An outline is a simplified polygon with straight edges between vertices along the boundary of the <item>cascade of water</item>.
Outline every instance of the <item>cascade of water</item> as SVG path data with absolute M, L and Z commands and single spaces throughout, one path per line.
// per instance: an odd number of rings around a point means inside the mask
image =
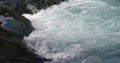
M 31 20 L 33 25 L 36 29 L 29 37 L 25 37 L 26 42 L 28 45 L 29 46 L 35 49 L 37 54 L 42 55 L 48 58 L 53 58 L 53 62 L 50 63 L 119 63 L 120 61 L 119 55 L 120 51 L 120 28 L 120 1 L 118 0 L 69 0 L 68 2 L 64 2 L 59 5 L 55 5 L 45 10 L 41 10 L 37 13 L 33 15 L 25 14 L 23 15 L 26 17 Z

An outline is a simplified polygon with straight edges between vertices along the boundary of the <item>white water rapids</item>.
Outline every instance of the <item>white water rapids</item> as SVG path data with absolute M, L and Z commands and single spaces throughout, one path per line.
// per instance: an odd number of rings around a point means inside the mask
M 31 21 L 33 26 L 35 27 L 35 31 L 33 31 L 29 37 L 25 37 L 26 43 L 27 43 L 29 47 L 31 47 L 36 50 L 36 53 L 47 58 L 51 58 L 54 60 L 51 62 L 46 62 L 49 63 L 120 63 L 120 0 L 69 0 L 68 2 L 64 2 L 59 5 L 55 5 L 45 10 L 41 10 L 37 13 L 33 15 L 25 14 L 23 15 L 26 17 Z

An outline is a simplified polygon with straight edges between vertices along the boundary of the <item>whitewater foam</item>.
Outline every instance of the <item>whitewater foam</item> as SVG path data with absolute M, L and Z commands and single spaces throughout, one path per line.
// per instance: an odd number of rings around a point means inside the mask
M 120 52 L 120 45 L 119 47 L 120 41 L 120 17 L 120 1 L 118 0 L 71 0 L 64 2 L 59 5 L 55 5 L 45 10 L 41 10 L 37 13 L 33 15 L 25 14 L 23 15 L 26 17 L 30 20 L 35 28 L 35 30 L 29 37 L 25 37 L 26 42 L 28 45 L 29 46 L 35 49 L 37 54 L 44 56 L 48 58 L 52 58 L 54 60 L 51 62 L 47 62 L 50 63 L 97 63 L 110 63 L 114 62 L 115 63 L 119 63 L 120 61 L 118 56 Z

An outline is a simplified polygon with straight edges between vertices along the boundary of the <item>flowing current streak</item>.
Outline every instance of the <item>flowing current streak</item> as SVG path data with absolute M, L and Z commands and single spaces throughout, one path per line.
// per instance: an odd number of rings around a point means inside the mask
M 64 2 L 59 5 L 55 5 L 45 10 L 41 10 L 37 13 L 33 15 L 25 14 L 23 15 L 26 17 L 31 21 L 36 30 L 28 37 L 25 37 L 26 43 L 27 43 L 29 47 L 31 47 L 35 49 L 37 54 L 44 56 L 48 58 L 53 58 L 53 61 L 47 63 L 119 63 L 120 61 L 119 55 L 120 51 L 120 7 L 120 1 L 118 0 L 69 0 L 68 2 Z

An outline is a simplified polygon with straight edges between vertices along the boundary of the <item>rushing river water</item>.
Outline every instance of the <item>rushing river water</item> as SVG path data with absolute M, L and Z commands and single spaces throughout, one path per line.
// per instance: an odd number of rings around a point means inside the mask
M 54 60 L 51 62 L 47 62 L 50 63 L 120 63 L 120 0 L 69 0 L 68 2 L 64 2 L 59 5 L 56 5 L 49 8 L 45 10 L 41 10 L 37 13 L 33 15 L 25 14 L 23 15 L 26 17 L 30 20 L 35 28 L 35 32 L 34 30 L 29 37 L 25 37 L 26 42 L 30 48 L 31 47 L 34 48 L 36 51 L 36 53 L 47 58 L 51 58 Z

